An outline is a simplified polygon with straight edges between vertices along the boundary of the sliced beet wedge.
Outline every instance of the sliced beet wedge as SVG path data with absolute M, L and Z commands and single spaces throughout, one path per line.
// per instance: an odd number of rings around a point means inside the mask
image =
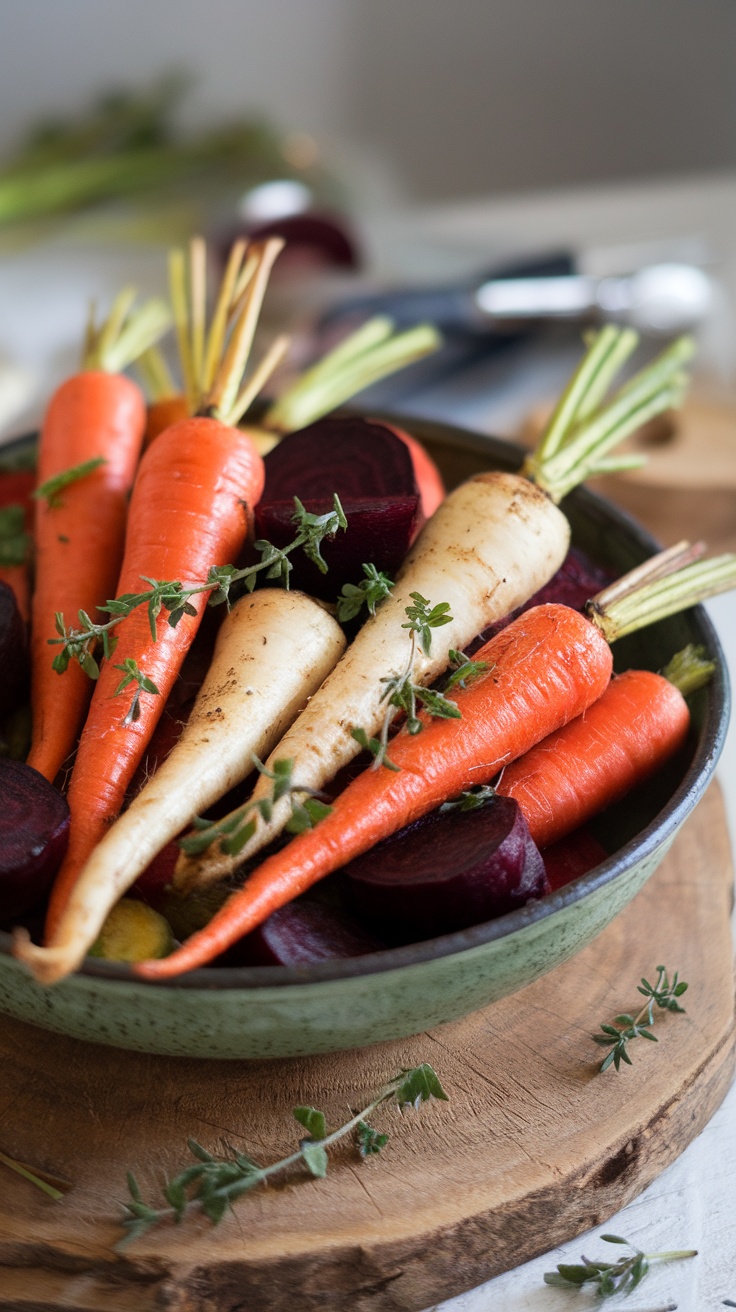
M 345 496 L 341 500 L 348 523 L 347 530 L 339 532 L 335 539 L 322 541 L 321 553 L 328 567 L 324 574 L 298 550 L 290 556 L 293 567 L 289 586 L 301 589 L 312 596 L 335 601 L 345 583 L 359 583 L 364 579 L 362 563 L 370 563 L 393 578 L 409 548 L 417 513 L 418 497 L 386 497 L 367 499 L 355 499 Z M 292 500 L 258 505 L 256 513 L 257 536 L 282 548 L 292 541 L 296 533 L 293 522 L 294 504 Z M 311 513 L 322 514 L 332 509 L 332 498 L 304 500 L 305 509 Z
M 359 418 L 328 418 L 289 435 L 265 457 L 266 479 L 263 496 L 256 510 L 256 535 L 282 547 L 294 539 L 294 496 L 298 497 L 310 512 L 319 514 L 332 509 L 333 493 L 339 496 L 348 520 L 348 528 L 321 548 L 330 571 L 325 576 L 299 552 L 292 555 L 292 585 L 333 601 L 345 582 L 361 582 L 363 563 L 372 563 L 389 574 L 396 572 L 421 524 L 420 496 L 410 447 L 386 425 Z
M 66 853 L 69 824 L 69 809 L 64 796 L 39 773 L 25 764 L 0 758 L 0 923 L 7 924 L 36 906 L 45 896 Z
M 448 932 L 498 917 L 549 891 L 543 862 L 518 805 L 511 799 L 496 797 L 471 810 L 436 811 L 416 821 L 348 865 L 342 871 L 349 880 L 354 904 L 372 925 L 381 926 L 385 933 L 403 932 L 421 938 Z
M 601 864 L 609 856 L 605 849 L 589 830 L 582 828 L 543 849 L 542 855 L 548 880 L 552 891 L 557 890 Z
M 273 965 L 296 966 L 324 960 L 352 958 L 380 950 L 385 945 L 366 930 L 343 910 L 317 902 L 299 900 L 286 905 L 276 911 L 259 927 L 236 945 L 238 965 Z M 229 953 L 228 964 L 235 964 Z

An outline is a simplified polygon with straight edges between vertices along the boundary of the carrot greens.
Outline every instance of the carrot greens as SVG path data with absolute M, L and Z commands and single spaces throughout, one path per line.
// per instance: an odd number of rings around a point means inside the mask
M 324 1179 L 328 1170 L 328 1149 L 338 1141 L 352 1135 L 362 1158 L 379 1153 L 388 1140 L 388 1135 L 377 1131 L 366 1121 L 380 1106 L 390 1102 L 417 1110 L 430 1099 L 449 1100 L 432 1066 L 424 1063 L 416 1067 L 403 1070 L 392 1080 L 360 1111 L 335 1130 L 328 1133 L 325 1113 L 311 1106 L 300 1106 L 293 1109 L 293 1117 L 306 1132 L 296 1151 L 269 1165 L 263 1167 L 249 1155 L 230 1147 L 228 1156 L 214 1157 L 192 1138 L 187 1142 L 195 1162 L 165 1184 L 163 1191 L 164 1206 L 153 1206 L 145 1202 L 136 1178 L 129 1172 L 127 1177 L 130 1199 L 123 1205 L 126 1214 L 122 1223 L 126 1232 L 121 1244 L 135 1240 L 165 1219 L 180 1223 L 191 1209 L 198 1208 L 216 1226 L 239 1197 L 293 1166 L 304 1165 L 311 1176 Z
M 0 508 L 0 566 L 22 565 L 26 560 L 31 543 L 31 536 L 25 531 L 25 512 L 23 506 L 16 502 Z

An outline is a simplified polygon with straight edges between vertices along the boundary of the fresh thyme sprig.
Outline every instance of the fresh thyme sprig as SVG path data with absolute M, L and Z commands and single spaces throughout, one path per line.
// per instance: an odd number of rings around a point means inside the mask
M 63 504 L 61 492 L 74 483 L 83 479 L 107 462 L 105 457 L 100 456 L 81 463 L 49 478 L 35 489 L 31 494 L 34 499 L 46 501 L 48 508 L 57 508 Z
M 140 719 L 140 696 L 142 691 L 155 695 L 159 695 L 159 690 L 155 683 L 141 671 L 136 660 L 132 658 L 126 658 L 122 664 L 116 664 L 114 668 L 122 671 L 124 676 L 115 691 L 115 695 L 119 695 L 133 683 L 137 684 L 130 707 L 121 723 L 126 726 Z
M 237 856 L 255 832 L 257 813 L 266 824 L 271 820 L 274 805 L 284 796 L 289 796 L 291 803 L 291 815 L 285 827 L 288 832 L 296 834 L 312 827 L 331 812 L 332 808 L 322 800 L 322 796 L 318 791 L 293 783 L 293 759 L 275 760 L 273 770 L 268 769 L 254 754 L 251 759 L 259 773 L 274 781 L 271 796 L 250 801 L 233 813 L 220 821 L 211 821 L 195 816 L 192 823 L 197 832 L 179 840 L 179 846 L 187 856 L 198 856 L 218 840 L 221 853 Z
M 361 1157 L 377 1154 L 385 1146 L 388 1136 L 373 1129 L 366 1120 L 379 1106 L 390 1101 L 416 1109 L 431 1098 L 447 1101 L 448 1097 L 432 1067 L 425 1063 L 415 1068 L 404 1070 L 384 1087 L 368 1105 L 337 1129 L 328 1134 L 325 1114 L 312 1106 L 299 1106 L 292 1112 L 298 1123 L 307 1130 L 307 1136 L 301 1140 L 297 1151 L 268 1166 L 262 1166 L 248 1155 L 231 1149 L 228 1157 L 214 1157 L 192 1138 L 187 1143 L 195 1162 L 163 1186 L 165 1206 L 155 1207 L 145 1202 L 136 1178 L 128 1172 L 130 1200 L 124 1204 L 124 1243 L 143 1235 L 154 1226 L 167 1219 L 180 1223 L 191 1208 L 198 1207 L 215 1226 L 237 1198 L 296 1164 L 303 1164 L 312 1176 L 322 1179 L 328 1172 L 328 1147 L 353 1133 Z
M 672 1012 L 684 1013 L 685 1009 L 676 1001 L 689 988 L 687 983 L 679 980 L 677 971 L 670 982 L 665 966 L 659 965 L 657 969 L 658 975 L 656 983 L 652 985 L 643 977 L 638 992 L 648 1000 L 635 1016 L 625 1013 L 616 1016 L 613 1024 L 602 1024 L 600 1031 L 592 1037 L 598 1045 L 610 1047 L 610 1051 L 601 1064 L 600 1070 L 605 1072 L 612 1064 L 618 1072 L 621 1062 L 632 1065 L 627 1049 L 628 1042 L 640 1037 L 657 1042 L 657 1037 L 650 1032 L 655 1020 L 654 1006 Z
M 388 757 L 388 737 L 394 709 L 403 710 L 407 717 L 407 729 L 412 735 L 420 732 L 423 727 L 417 713 L 417 705 L 421 704 L 431 716 L 439 718 L 461 718 L 461 712 L 455 703 L 441 692 L 415 684 L 411 677 L 414 666 L 418 637 L 425 655 L 430 655 L 433 629 L 452 622 L 449 603 L 443 602 L 434 606 L 417 591 L 410 594 L 413 604 L 404 608 L 408 619 L 401 627 L 410 631 L 411 640 L 406 666 L 401 673 L 382 677 L 380 681 L 385 686 L 380 701 L 386 703 L 386 710 L 378 738 L 369 737 L 363 727 L 357 726 L 351 730 L 351 735 L 359 745 L 373 755 L 372 770 L 383 766 L 394 771 L 400 769 Z
M 624 1256 L 617 1262 L 594 1261 L 581 1256 L 581 1264 L 558 1264 L 556 1271 L 544 1273 L 544 1282 L 549 1285 L 566 1289 L 575 1288 L 579 1289 L 586 1285 L 594 1285 L 594 1291 L 601 1299 L 618 1293 L 627 1294 L 637 1287 L 648 1273 L 652 1261 L 673 1261 L 697 1256 L 697 1250 L 681 1250 L 652 1253 L 644 1252 L 620 1236 L 606 1234 L 599 1237 L 603 1242 L 627 1246 L 633 1250 L 631 1256 Z
M 209 591 L 208 605 L 229 604 L 230 591 L 235 583 L 242 581 L 248 591 L 253 591 L 258 573 L 265 571 L 266 580 L 280 580 L 288 590 L 292 566 L 288 556 L 300 547 L 323 573 L 328 568 L 320 552 L 321 543 L 348 526 L 338 495 L 334 493 L 332 510 L 320 515 L 307 512 L 299 499 L 294 497 L 295 511 L 292 520 L 298 530 L 293 541 L 284 548 L 279 548 L 262 539 L 253 544 L 261 559 L 258 563 L 239 569 L 232 565 L 211 566 L 206 581 L 186 588 L 181 581 L 163 581 L 141 576 L 151 587 L 145 592 L 124 594 L 98 607 L 112 617 L 107 623 L 96 624 L 84 610 L 78 611 L 79 629 L 67 629 L 63 614 L 56 613 L 57 637 L 48 643 L 62 647 L 53 661 L 53 669 L 62 674 L 73 658 L 92 679 L 99 677 L 99 664 L 95 653 L 101 644 L 105 660 L 113 654 L 117 642 L 112 630 L 136 608 L 146 605 L 153 641 L 157 636 L 157 620 L 162 610 L 167 613 L 169 626 L 175 627 L 184 615 L 196 615 L 196 610 L 189 598 Z
M 455 649 L 449 649 L 448 656 L 451 671 L 444 683 L 443 692 L 446 693 L 455 687 L 466 688 L 467 683 L 488 670 L 488 664 L 484 661 L 473 661 L 462 652 Z
M 365 604 L 370 615 L 374 615 L 378 604 L 389 595 L 394 585 L 389 576 L 379 570 L 371 563 L 361 565 L 365 578 L 357 585 L 345 583 L 337 600 L 337 618 L 339 622 L 345 623 L 355 618 Z

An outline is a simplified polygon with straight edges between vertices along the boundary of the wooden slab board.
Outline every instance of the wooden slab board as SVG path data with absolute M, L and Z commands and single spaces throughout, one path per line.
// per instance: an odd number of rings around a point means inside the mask
M 339 1055 L 259 1063 L 173 1060 L 94 1047 L 6 1020 L 0 1022 L 0 1150 L 76 1182 L 63 1204 L 52 1203 L 21 1179 L 3 1170 L 0 1194 L 0 1308 L 5 1312 L 293 1312 L 409 1312 L 470 1288 L 606 1219 L 640 1192 L 701 1130 L 725 1095 L 734 1070 L 735 1042 L 729 845 L 720 795 L 714 785 L 689 821 L 659 871 L 626 911 L 586 950 L 522 992 L 461 1021 L 410 1039 Z M 296 1172 L 287 1182 L 243 1198 L 217 1229 L 195 1215 L 178 1228 L 160 1228 L 116 1254 L 116 1201 L 125 1198 L 125 1169 L 133 1168 L 147 1194 L 157 1193 L 157 1180 L 184 1167 L 190 1134 L 216 1152 L 228 1141 L 269 1162 L 293 1149 L 299 1132 L 290 1110 L 300 1102 L 321 1106 L 335 1126 L 401 1068 L 424 1060 L 433 1063 L 452 1098 L 414 1113 L 384 1109 L 374 1123 L 392 1136 L 381 1157 L 363 1164 L 349 1147 L 333 1153 L 328 1178 L 317 1181 Z M 686 1016 L 661 1016 L 658 1046 L 639 1041 L 632 1068 L 599 1075 L 591 1035 L 600 1022 L 635 1006 L 637 981 L 662 962 L 689 981 Z

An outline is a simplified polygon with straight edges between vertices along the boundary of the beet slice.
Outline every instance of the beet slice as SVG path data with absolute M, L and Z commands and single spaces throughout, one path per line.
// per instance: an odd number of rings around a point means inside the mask
M 542 850 L 542 855 L 548 880 L 552 891 L 555 891 L 601 864 L 609 856 L 605 849 L 589 830 L 582 828 Z
M 290 557 L 294 567 L 291 583 L 314 594 L 334 601 L 343 584 L 362 580 L 361 564 L 370 562 L 390 574 L 397 571 L 421 523 L 420 496 L 410 449 L 388 426 L 376 421 L 348 417 L 323 419 L 284 438 L 265 458 L 266 477 L 264 493 L 256 510 L 256 535 L 282 547 L 293 539 L 293 499 L 296 495 L 310 512 L 320 514 L 331 509 L 333 493 L 338 493 L 348 519 L 348 529 L 322 547 L 330 571 L 324 576 L 299 552 Z
M 0 681 L 0 720 L 15 709 L 27 690 L 29 669 L 26 630 L 13 590 L 8 584 L 0 580 L 0 670 L 2 674 Z
M 0 758 L 0 921 L 7 922 L 35 907 L 47 893 L 66 852 L 69 826 L 69 810 L 65 797 L 37 771 L 21 763 Z
M 265 922 L 236 945 L 237 964 L 229 952 L 227 964 L 297 966 L 325 960 L 352 958 L 380 950 L 386 946 L 341 909 L 318 902 L 300 900 L 286 905 L 273 913 Z
M 300 588 L 313 596 L 334 602 L 345 583 L 360 583 L 364 578 L 362 567 L 364 562 L 373 563 L 377 569 L 394 577 L 411 543 L 418 505 L 418 497 L 386 497 L 356 500 L 346 496 L 341 499 L 348 522 L 347 530 L 322 543 L 321 552 L 329 569 L 325 575 L 298 550 L 290 556 L 294 568 L 290 578 L 290 586 Z M 295 505 L 292 500 L 260 504 L 256 512 L 257 535 L 281 548 L 294 540 L 295 529 L 292 520 Z M 332 499 L 305 499 L 305 508 L 311 513 L 322 514 L 332 509 Z
M 522 813 L 513 799 L 497 797 L 471 810 L 436 811 L 411 824 L 344 867 L 343 874 L 348 877 L 355 906 L 373 924 L 427 938 L 496 918 L 549 891 L 542 858 L 530 835 Z

